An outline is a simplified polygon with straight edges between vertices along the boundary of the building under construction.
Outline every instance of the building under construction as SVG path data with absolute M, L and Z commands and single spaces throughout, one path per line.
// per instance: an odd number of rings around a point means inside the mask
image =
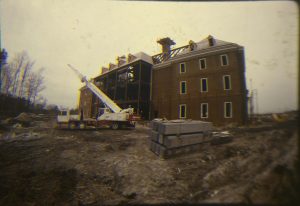
M 157 41 L 162 47 L 162 53 L 152 56 L 150 56 L 142 52 L 136 54 L 118 57 L 115 64 L 110 63 L 108 68 L 102 67 L 102 74 L 93 79 L 96 85 L 118 104 L 121 108 L 133 107 L 137 113 L 141 115 L 143 119 L 163 118 L 172 119 L 190 119 L 210 121 L 217 125 L 229 123 L 235 123 L 244 124 L 247 120 L 247 92 L 245 78 L 244 48 L 237 44 L 218 40 L 211 36 L 210 36 L 199 42 L 190 41 L 187 45 L 177 48 L 170 48 L 176 43 L 169 38 L 164 38 Z M 99 99 L 88 90 L 88 88 L 83 87 L 81 89 L 79 106 L 86 117 L 96 117 L 98 113 L 99 108 L 103 106 Z

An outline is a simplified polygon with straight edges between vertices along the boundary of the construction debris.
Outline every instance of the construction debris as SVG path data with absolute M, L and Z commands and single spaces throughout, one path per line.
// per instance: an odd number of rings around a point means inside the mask
M 208 122 L 187 120 L 164 120 L 156 119 L 151 122 L 151 129 L 149 137 L 149 146 L 150 150 L 159 156 L 165 158 L 170 157 L 176 154 L 188 153 L 194 151 L 198 149 L 200 144 L 211 140 L 212 123 Z
M 210 143 L 211 145 L 215 145 L 228 143 L 232 141 L 233 139 L 233 138 L 232 134 L 228 131 L 224 131 L 220 132 L 212 132 L 213 138 Z
M 21 128 L 22 126 L 29 127 L 32 121 L 35 117 L 35 114 L 30 113 L 26 113 L 24 112 L 13 118 L 8 118 L 4 120 L 1 121 L 1 125 L 5 127 L 9 126 L 13 126 L 15 128 Z
M 28 113 L 22 112 L 24 113 L 19 114 L 18 116 L 13 119 L 20 122 L 28 122 L 32 120 L 32 115 Z
M 8 118 L 0 121 L 0 130 L 8 130 L 10 127 L 18 129 L 25 127 L 31 127 L 38 126 L 45 123 L 51 116 L 44 114 L 40 114 L 28 113 L 25 112 L 21 113 L 17 116 L 12 118 Z
M 283 122 L 287 121 L 288 117 L 287 115 L 281 114 L 282 115 L 274 113 L 272 115 L 273 120 L 277 122 Z

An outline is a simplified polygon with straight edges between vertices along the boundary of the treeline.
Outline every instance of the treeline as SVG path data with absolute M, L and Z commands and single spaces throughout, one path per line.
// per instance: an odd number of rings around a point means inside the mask
M 39 95 L 41 91 L 45 89 L 44 82 L 44 78 L 43 74 L 44 68 L 41 68 L 36 71 L 32 71 L 35 63 L 28 55 L 24 50 L 23 52 L 17 54 L 13 57 L 11 61 L 2 65 L 1 82 L 2 82 L 1 89 L 1 94 L 9 94 L 15 97 L 24 98 L 32 103 L 36 103 L 37 97 L 39 96 L 38 100 L 43 99 L 42 96 Z
M 1 52 L 1 62 L 0 64 L 1 68 L 0 103 L 0 114 L 12 115 L 20 112 L 27 111 L 31 111 L 36 109 L 40 110 L 46 106 L 46 100 L 40 93 L 45 89 L 43 72 L 45 68 L 39 68 L 38 70 L 34 70 L 34 66 L 35 62 L 30 59 L 29 55 L 25 51 L 18 53 L 9 61 L 7 61 L 7 54 L 4 49 Z

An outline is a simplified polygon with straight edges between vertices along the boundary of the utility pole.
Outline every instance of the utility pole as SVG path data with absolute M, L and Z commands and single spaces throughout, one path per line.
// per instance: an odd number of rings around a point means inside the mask
M 252 122 L 253 118 L 253 111 L 254 113 L 253 109 L 254 111 L 253 100 L 253 96 L 252 83 L 252 79 L 250 79 L 250 94 L 249 99 L 250 113 L 250 118 Z
M 255 98 L 256 102 L 256 111 L 257 117 L 259 112 L 258 105 L 258 91 L 259 90 L 255 89 L 256 99 Z
M 259 114 L 258 105 L 258 91 L 257 89 L 253 89 L 252 86 L 252 79 L 250 79 L 250 87 L 249 104 L 249 108 L 250 118 L 252 122 L 255 118 L 257 121 L 258 117 L 258 112 Z

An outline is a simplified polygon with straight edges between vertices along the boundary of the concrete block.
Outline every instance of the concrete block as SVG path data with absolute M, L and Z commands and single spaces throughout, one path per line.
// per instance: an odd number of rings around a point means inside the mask
M 163 157 L 165 156 L 165 153 L 166 149 L 163 145 L 157 144 L 156 146 L 157 154 L 158 156 Z
M 171 158 L 179 155 L 188 154 L 190 153 L 199 151 L 201 146 L 201 142 L 200 144 L 197 144 L 185 146 L 177 148 L 166 149 L 166 150 L 165 154 L 163 158 Z
M 173 136 L 164 136 L 163 146 L 164 144 L 166 147 L 167 148 L 172 148 L 181 147 L 185 146 L 190 145 L 201 143 L 205 142 L 204 141 L 204 134 L 202 133 L 199 133 L 195 134 L 189 134 L 177 136 L 171 135 Z
M 172 148 L 166 148 L 165 146 L 153 141 L 151 141 L 151 151 L 161 158 L 169 158 L 184 154 L 188 154 L 194 152 L 199 151 L 200 148 L 202 144 L 201 143 L 190 145 L 180 147 Z
M 157 142 L 159 141 L 159 133 L 155 131 L 152 130 L 151 133 L 151 140 Z
M 155 131 L 158 131 L 158 126 L 162 121 L 163 123 L 163 119 L 153 119 L 150 123 L 150 128 Z
M 211 131 L 213 128 L 212 123 L 210 122 L 198 121 L 192 120 L 194 121 L 183 121 L 179 122 L 174 121 L 162 122 L 156 122 L 158 125 L 158 131 L 160 134 L 167 135 L 177 134 L 188 133 L 194 133 L 207 131 Z
M 150 150 L 154 153 L 160 157 L 164 157 L 167 150 L 165 147 L 165 146 L 159 144 L 159 143 L 152 141 L 151 142 L 151 148 Z
M 164 144 L 164 142 L 165 136 L 161 134 L 158 133 L 158 141 L 160 144 Z
M 156 143 L 153 141 L 151 141 L 151 151 L 156 154 Z

